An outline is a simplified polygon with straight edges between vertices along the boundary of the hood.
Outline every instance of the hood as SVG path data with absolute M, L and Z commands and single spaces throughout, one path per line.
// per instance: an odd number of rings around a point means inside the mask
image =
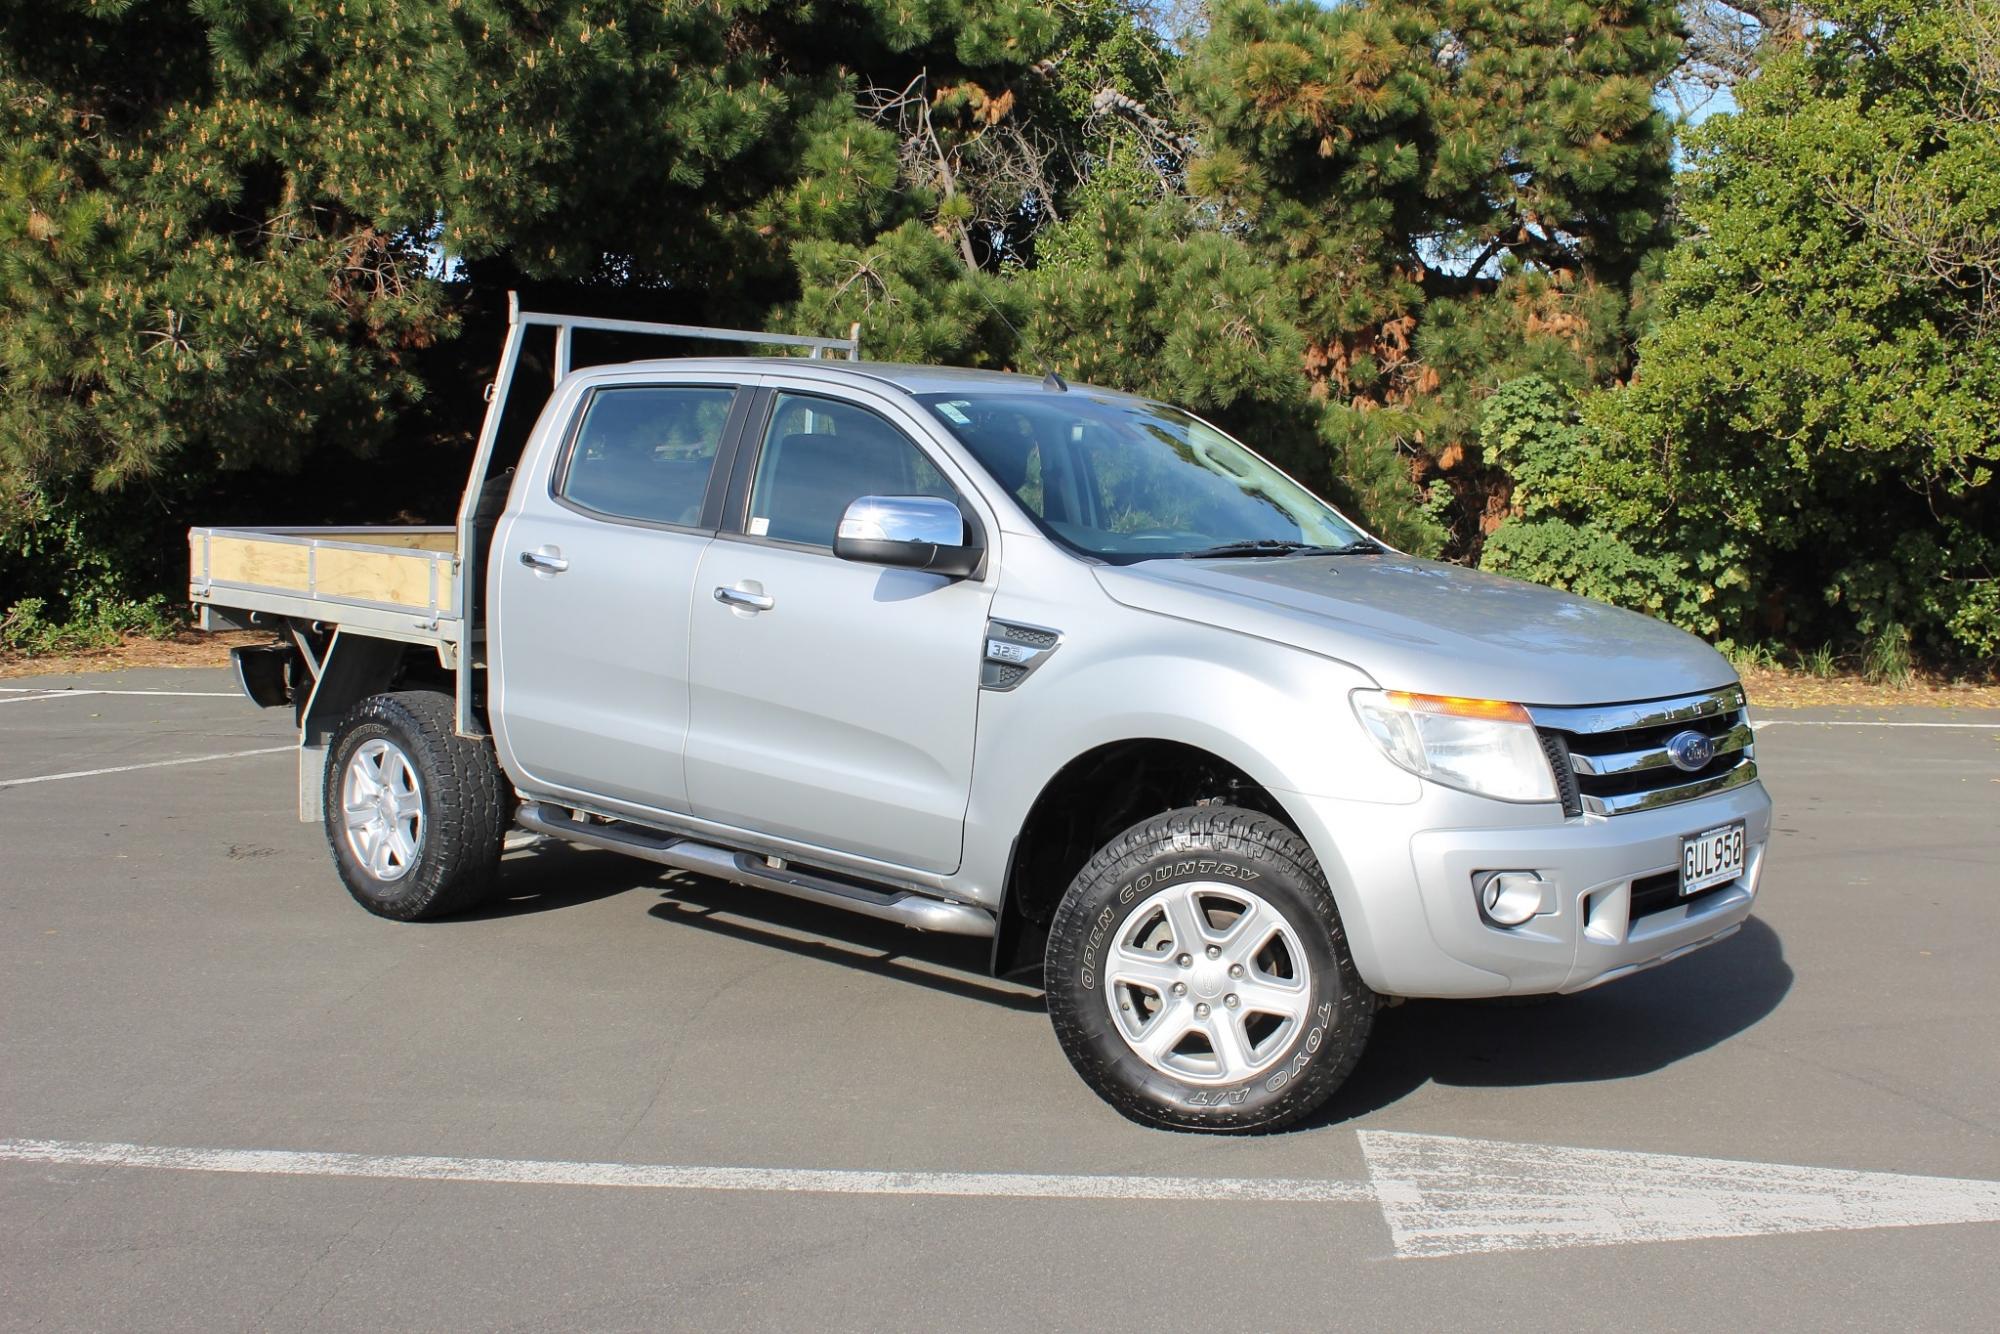
M 1610 703 L 1658 698 L 1725 686 L 1738 679 L 1735 670 L 1706 642 L 1657 620 L 1552 589 L 1452 565 L 1391 553 L 1379 556 L 1303 556 L 1207 560 L 1163 559 L 1094 570 L 1106 593 L 1126 606 L 1255 635 L 1351 663 L 1389 689 L 1550 705 Z

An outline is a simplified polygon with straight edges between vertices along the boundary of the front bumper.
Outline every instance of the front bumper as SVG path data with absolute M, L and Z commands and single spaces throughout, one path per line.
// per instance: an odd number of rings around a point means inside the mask
M 1760 781 L 1671 807 L 1616 816 L 1563 817 L 1551 806 L 1510 807 L 1427 785 L 1424 798 L 1407 806 L 1382 806 L 1286 797 L 1329 874 L 1358 969 L 1369 985 L 1382 994 L 1412 997 L 1468 997 L 1579 991 L 1676 957 L 1736 932 L 1753 907 L 1769 838 L 1771 802 Z M 1736 882 L 1687 901 L 1646 892 L 1648 878 L 1678 873 L 1682 837 L 1740 820 L 1747 826 L 1746 871 Z M 1534 871 L 1545 883 L 1544 912 L 1518 927 L 1503 929 L 1482 917 L 1473 890 L 1474 875 L 1491 871 Z M 1640 912 L 1634 916 L 1634 882 L 1640 882 Z

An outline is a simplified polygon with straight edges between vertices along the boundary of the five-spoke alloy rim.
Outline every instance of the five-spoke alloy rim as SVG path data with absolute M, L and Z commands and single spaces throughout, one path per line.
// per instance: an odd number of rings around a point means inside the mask
M 420 779 L 409 756 L 391 740 L 377 738 L 366 741 L 349 757 L 343 776 L 341 793 L 346 841 L 355 858 L 373 879 L 386 883 L 398 881 L 412 869 L 422 845 L 424 825 Z
M 1275 1064 L 1307 1021 L 1311 990 L 1310 968 L 1295 929 L 1271 903 L 1241 887 L 1214 882 L 1192 882 L 1164 888 L 1141 903 L 1126 919 L 1104 960 L 1105 994 L 1118 1031 L 1134 1052 L 1152 1068 L 1188 1083 L 1221 1084 L 1252 1078 Z

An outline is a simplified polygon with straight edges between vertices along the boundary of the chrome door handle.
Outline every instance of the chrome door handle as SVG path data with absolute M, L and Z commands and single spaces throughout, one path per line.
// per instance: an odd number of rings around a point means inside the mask
M 739 589 L 718 586 L 714 590 L 713 596 L 719 602 L 732 607 L 748 610 L 763 611 L 773 609 L 776 600 L 771 596 L 747 592 Z
M 523 551 L 519 553 L 520 564 L 540 572 L 557 573 L 565 571 L 569 566 L 568 560 L 546 551 Z

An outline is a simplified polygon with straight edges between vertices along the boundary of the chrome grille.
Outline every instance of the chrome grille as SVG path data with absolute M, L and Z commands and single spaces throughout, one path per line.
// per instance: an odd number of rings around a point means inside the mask
M 1668 699 L 1615 705 L 1575 707 L 1531 707 L 1529 711 L 1553 763 L 1565 756 L 1568 775 L 1560 765 L 1556 773 L 1567 811 L 1609 816 L 1670 805 L 1738 787 L 1755 779 L 1754 737 L 1745 714 L 1745 699 L 1739 686 Z M 1690 769 L 1675 759 L 1667 743 L 1689 732 L 1698 734 L 1713 752 L 1706 761 Z M 1567 798 L 1576 792 L 1574 808 Z

